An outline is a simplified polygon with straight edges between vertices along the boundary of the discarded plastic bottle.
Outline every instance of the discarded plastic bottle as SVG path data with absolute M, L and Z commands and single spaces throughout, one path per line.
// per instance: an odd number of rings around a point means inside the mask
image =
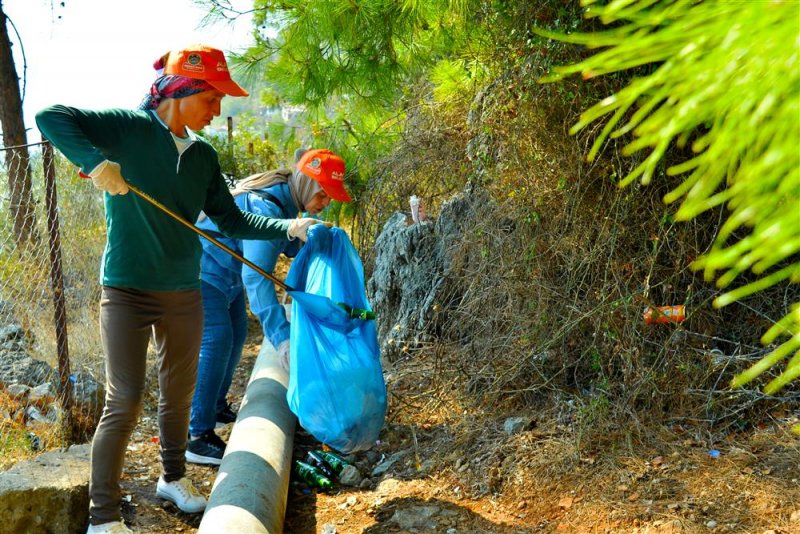
M 309 451 L 306 456 L 305 462 L 321 471 L 324 475 L 330 479 L 335 478 L 336 474 L 330 465 L 315 451 Z
M 644 311 L 643 317 L 646 324 L 656 324 L 679 323 L 685 321 L 685 306 L 681 305 L 674 305 L 676 306 L 647 307 Z
M 412 195 L 409 199 L 410 207 L 411 211 L 412 219 L 415 224 L 420 222 L 421 218 L 420 217 L 420 209 L 421 201 L 416 195 Z
M 333 484 L 330 479 L 326 477 L 323 473 L 313 466 L 301 461 L 295 461 L 295 472 L 308 486 L 318 488 L 324 490 L 329 490 L 333 488 Z
M 313 452 L 320 456 L 325 462 L 327 462 L 336 474 L 337 475 L 341 474 L 345 467 L 350 464 L 338 455 L 332 452 L 327 451 L 315 450 Z
M 354 319 L 369 320 L 373 320 L 376 318 L 376 314 L 370 310 L 357 308 L 353 308 L 348 305 L 344 303 L 338 303 L 336 304 L 348 313 L 349 318 Z

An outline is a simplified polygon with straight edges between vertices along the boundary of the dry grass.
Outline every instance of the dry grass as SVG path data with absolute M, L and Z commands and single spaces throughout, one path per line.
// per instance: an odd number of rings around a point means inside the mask
M 529 430 L 509 436 L 502 430 L 504 415 L 459 402 L 443 391 L 437 399 L 431 390 L 422 395 L 409 377 L 396 376 L 389 389 L 393 392 L 392 415 L 384 440 L 400 449 L 413 450 L 423 465 L 433 462 L 427 471 L 435 488 L 449 488 L 448 495 L 459 502 L 469 502 L 476 508 L 489 500 L 536 520 L 528 525 L 533 531 L 602 532 L 635 532 L 646 525 L 667 528 L 669 532 L 705 532 L 709 520 L 717 523 L 721 532 L 792 532 L 790 517 L 800 509 L 800 444 L 788 428 L 798 420 L 797 413 L 782 409 L 768 416 L 762 425 L 752 431 L 731 433 L 717 442 L 700 428 L 649 426 L 645 440 L 638 437 L 642 432 L 619 425 L 601 441 L 577 441 L 575 429 L 569 422 L 569 410 L 557 406 L 526 412 L 534 420 Z M 711 449 L 720 451 L 717 459 L 708 454 Z

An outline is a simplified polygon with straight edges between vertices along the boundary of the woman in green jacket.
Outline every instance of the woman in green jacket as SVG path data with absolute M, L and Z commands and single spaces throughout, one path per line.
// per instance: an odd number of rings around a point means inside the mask
M 121 519 L 119 483 L 127 444 L 141 409 L 145 383 L 147 346 L 152 334 L 158 354 L 159 397 L 158 416 L 162 473 L 157 484 L 157 495 L 175 503 L 183 512 L 202 512 L 207 502 L 185 476 L 185 448 L 202 331 L 203 314 L 200 287 L 201 242 L 194 233 L 137 196 L 127 194 L 129 182 L 189 221 L 196 221 L 201 209 L 225 235 L 244 239 L 305 238 L 309 226 L 321 221 L 314 219 L 273 219 L 241 211 L 236 205 L 223 179 L 215 150 L 206 141 L 194 135 L 220 114 L 220 102 L 225 95 L 244 96 L 249 94 L 231 79 L 222 51 L 199 45 L 166 54 L 155 63 L 160 72 L 139 110 L 90 111 L 56 105 L 40 111 L 35 119 L 41 132 L 71 161 L 80 167 L 105 194 L 107 241 L 101 264 L 102 293 L 100 307 L 101 338 L 106 361 L 106 404 L 92 442 L 90 492 L 90 534 L 131 532 Z

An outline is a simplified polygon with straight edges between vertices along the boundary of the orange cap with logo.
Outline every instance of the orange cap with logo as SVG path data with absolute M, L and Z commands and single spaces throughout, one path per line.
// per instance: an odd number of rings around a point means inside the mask
M 341 157 L 326 149 L 315 149 L 305 152 L 297 163 L 297 169 L 307 176 L 317 181 L 328 196 L 335 200 L 342 202 L 348 202 L 352 200 L 344 187 L 345 163 Z
M 249 96 L 248 92 L 231 79 L 226 60 L 222 51 L 205 45 L 193 45 L 183 49 L 170 52 L 160 59 L 163 61 L 164 74 L 177 75 L 195 79 L 205 80 L 210 85 L 222 93 L 232 96 Z

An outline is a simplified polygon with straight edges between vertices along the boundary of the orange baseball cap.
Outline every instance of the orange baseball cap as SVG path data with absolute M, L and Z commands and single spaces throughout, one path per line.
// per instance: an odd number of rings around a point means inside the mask
M 214 88 L 227 95 L 239 97 L 248 96 L 248 92 L 231 79 L 226 60 L 222 51 L 205 45 L 193 45 L 183 49 L 169 52 L 158 61 L 156 65 L 163 61 L 164 74 L 177 75 L 206 81 Z
M 317 181 L 328 196 L 335 200 L 342 202 L 348 202 L 352 200 L 344 187 L 345 163 L 341 157 L 326 149 L 314 149 L 306 151 L 297 163 L 297 169 L 307 176 Z

